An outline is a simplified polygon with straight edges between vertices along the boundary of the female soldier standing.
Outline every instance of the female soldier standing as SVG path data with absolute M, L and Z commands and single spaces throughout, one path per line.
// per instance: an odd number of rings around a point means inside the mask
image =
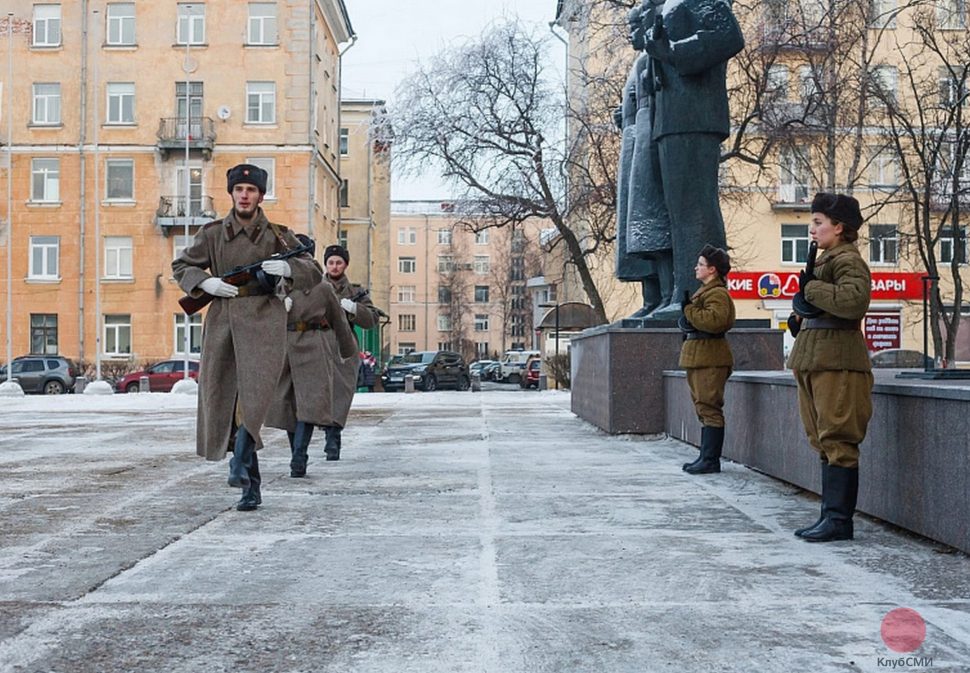
M 694 462 L 684 464 L 683 469 L 690 474 L 720 473 L 720 460 L 724 437 L 724 388 L 733 368 L 733 357 L 725 335 L 735 322 L 735 307 L 724 282 L 731 268 L 729 255 L 722 249 L 707 244 L 701 251 L 695 270 L 695 276 L 703 285 L 692 297 L 684 296 L 684 313 L 679 324 L 685 334 L 679 364 L 687 373 L 687 379 L 697 415 L 702 424 L 700 455 Z
M 859 443 L 864 439 L 872 412 L 871 395 L 873 380 L 867 348 L 860 326 L 869 305 L 871 292 L 870 271 L 854 243 L 863 220 L 858 201 L 852 196 L 818 192 L 812 203 L 811 237 L 823 252 L 812 273 L 803 272 L 799 292 L 793 300 L 794 313 L 789 319 L 789 327 L 796 341 L 788 361 L 797 381 L 800 415 L 810 443 L 820 454 L 822 465 L 822 501 L 820 518 L 814 525 L 796 530 L 795 535 L 812 542 L 853 539 L 853 514 L 858 492 Z

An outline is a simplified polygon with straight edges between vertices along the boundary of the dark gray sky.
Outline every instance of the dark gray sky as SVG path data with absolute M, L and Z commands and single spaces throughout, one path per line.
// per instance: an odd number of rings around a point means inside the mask
M 506 17 L 515 17 L 546 30 L 555 13 L 557 0 L 345 0 L 353 27 L 358 36 L 357 43 L 346 52 L 343 63 L 343 97 L 348 98 L 370 98 L 385 99 L 391 106 L 396 85 L 412 71 L 418 62 L 427 62 L 438 51 L 457 41 L 479 35 L 489 24 Z M 392 199 L 448 198 L 447 190 L 431 175 L 423 179 L 406 181 L 392 178 Z M 551 55 L 550 61 L 556 65 L 562 60 L 562 51 Z M 562 44 L 553 40 L 552 48 L 557 50 Z

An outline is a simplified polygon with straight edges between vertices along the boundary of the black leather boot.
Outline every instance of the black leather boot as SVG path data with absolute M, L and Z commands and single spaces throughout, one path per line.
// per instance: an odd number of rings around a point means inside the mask
M 255 451 L 255 440 L 244 427 L 240 426 L 237 430 L 236 439 L 233 450 L 233 455 L 230 459 L 228 485 L 234 487 L 248 488 L 250 479 L 249 472 Z
M 823 494 L 823 509 L 825 513 L 823 519 L 818 525 L 802 534 L 802 539 L 811 542 L 823 542 L 854 539 L 853 519 L 858 493 L 858 467 L 848 468 L 826 465 L 827 472 Z
M 312 423 L 298 422 L 294 433 L 287 433 L 290 439 L 291 453 L 290 474 L 291 478 L 303 478 L 306 474 L 306 468 L 308 460 L 308 446 L 312 437 L 314 427 Z
M 260 489 L 261 479 L 256 452 L 254 450 L 248 473 L 249 479 L 249 485 L 243 489 L 242 497 L 236 505 L 237 511 L 251 511 L 256 509 L 262 502 Z
M 820 508 L 820 514 L 818 520 L 811 525 L 794 530 L 794 534 L 799 537 L 819 526 L 825 518 L 825 503 L 823 498 Z M 827 461 L 824 455 L 821 458 L 821 470 L 822 492 L 823 494 L 826 489 L 826 480 L 828 473 L 826 469 L 827 465 Z
M 690 474 L 720 473 L 720 459 L 722 451 L 724 436 L 724 427 L 705 427 L 706 433 L 702 433 L 702 442 L 699 460 L 692 464 L 684 467 L 684 471 Z
M 336 461 L 340 459 L 340 426 L 325 426 L 326 437 L 325 452 L 327 461 Z
M 686 471 L 690 467 L 696 466 L 702 459 L 702 447 L 711 440 L 707 436 L 711 428 L 707 426 L 702 426 L 701 441 L 701 445 L 698 449 L 699 451 L 697 458 L 690 462 L 683 464 L 682 469 Z

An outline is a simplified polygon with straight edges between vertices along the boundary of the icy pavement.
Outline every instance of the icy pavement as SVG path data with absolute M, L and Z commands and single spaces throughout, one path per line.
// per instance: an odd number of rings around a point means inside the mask
M 0 400 L 0 673 L 245 672 L 435 673 L 439 672 L 572 673 L 970 670 L 970 561 L 966 556 L 859 516 L 856 542 L 810 545 L 790 533 L 818 516 L 816 497 L 732 463 L 719 475 L 688 477 L 679 468 L 696 451 L 674 440 L 607 436 L 568 412 L 568 394 L 551 392 L 358 394 L 339 463 L 322 460 L 322 431 L 313 439 L 308 479 L 289 479 L 285 434 L 273 431 L 261 456 L 264 506 L 252 514 L 233 510 L 239 491 L 225 486 L 226 463 L 207 463 L 194 456 L 194 398 L 161 394 L 37 397 Z M 887 612 L 909 607 L 925 620 L 925 640 L 913 651 L 890 650 L 880 633 Z M 888 636 L 901 633 L 887 621 Z

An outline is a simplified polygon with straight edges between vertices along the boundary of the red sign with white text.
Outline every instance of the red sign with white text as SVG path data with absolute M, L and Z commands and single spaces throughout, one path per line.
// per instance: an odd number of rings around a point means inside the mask
M 729 292 L 734 299 L 791 299 L 799 290 L 798 272 L 732 272 L 727 279 Z M 922 288 L 921 273 L 903 273 L 873 272 L 872 277 L 872 300 L 905 300 L 922 298 Z
M 901 316 L 897 311 L 892 313 L 868 313 L 865 317 L 863 324 L 863 330 L 869 352 L 876 352 L 887 349 L 897 349 L 901 347 L 901 329 L 902 325 Z

